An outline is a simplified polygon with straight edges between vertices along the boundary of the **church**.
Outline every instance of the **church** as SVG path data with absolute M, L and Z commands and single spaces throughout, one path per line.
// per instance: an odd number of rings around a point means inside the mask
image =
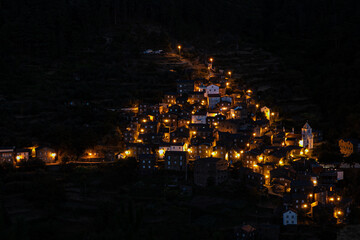
M 310 149 L 308 150 L 313 149 L 313 136 L 312 129 L 308 123 L 307 121 L 306 123 L 302 129 L 302 147 L 305 148 Z

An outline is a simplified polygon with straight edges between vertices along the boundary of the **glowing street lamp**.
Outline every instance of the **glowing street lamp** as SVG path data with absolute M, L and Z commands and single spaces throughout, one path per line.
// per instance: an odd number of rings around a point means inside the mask
M 212 64 L 213 62 L 213 58 L 210 58 L 209 60 Z
M 229 70 L 228 74 L 231 79 L 232 72 L 230 71 Z
M 181 47 L 182 49 L 181 45 L 178 45 L 177 47 L 179 51 L 179 56 L 181 56 Z

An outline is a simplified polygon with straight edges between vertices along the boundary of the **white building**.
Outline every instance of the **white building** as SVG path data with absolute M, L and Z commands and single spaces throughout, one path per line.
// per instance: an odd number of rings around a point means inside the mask
M 302 131 L 302 144 L 304 148 L 311 149 L 313 148 L 313 138 L 312 129 L 308 123 L 308 122 L 303 126 Z
M 219 86 L 215 85 L 212 84 L 212 85 L 207 86 L 206 91 L 206 96 L 210 95 L 219 94 L 220 94 Z
M 185 143 L 173 143 L 170 145 L 170 149 L 167 151 L 171 152 L 176 151 L 176 152 L 187 151 L 187 144 Z
M 191 123 L 196 124 L 206 124 L 207 114 L 206 112 L 202 113 L 196 113 L 192 115 L 191 119 Z
M 295 211 L 291 210 L 288 210 L 283 213 L 283 225 L 297 225 L 297 213 Z

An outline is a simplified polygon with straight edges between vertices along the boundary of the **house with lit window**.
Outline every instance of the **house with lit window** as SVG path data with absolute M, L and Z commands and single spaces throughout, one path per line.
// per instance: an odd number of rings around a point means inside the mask
M 146 121 L 148 122 L 144 122 L 140 123 L 139 133 L 141 134 L 148 133 L 157 133 L 160 126 L 160 123 L 156 122 Z
M 36 154 L 36 158 L 37 158 L 45 162 L 46 163 L 52 163 L 56 162 L 56 159 L 57 155 L 55 149 L 47 147 L 39 147 L 35 149 Z
M 216 145 L 215 147 L 214 145 L 211 155 L 216 158 L 219 158 L 227 160 L 229 159 L 226 159 L 227 154 L 226 145 L 221 142 L 217 142 Z
M 218 128 L 217 127 L 221 121 L 225 121 L 226 120 L 226 116 L 222 114 L 218 114 L 215 116 L 207 116 L 206 121 L 206 123 L 210 126 L 214 128 Z
M 284 212 L 283 213 L 283 224 L 284 226 L 289 225 L 297 225 L 297 213 L 296 211 L 292 209 L 289 209 Z
M 172 104 L 176 104 L 176 93 L 166 93 L 164 94 L 163 103 L 164 103 L 168 105 Z
M 31 156 L 31 149 L 16 149 L 15 156 L 16 162 L 25 161 L 29 160 Z
M 177 114 L 169 113 L 163 113 L 165 114 L 161 114 L 161 119 L 162 123 L 166 126 L 177 127 L 177 123 L 179 116 Z
M 210 94 L 211 95 L 219 95 L 219 97 L 220 97 L 219 93 L 220 94 L 219 86 L 212 84 L 208 86 L 207 85 L 205 94 L 208 98 Z
M 190 93 L 194 91 L 194 81 L 192 80 L 178 80 L 176 81 L 177 85 L 177 92 L 180 96 L 181 95 Z
M 0 162 L 3 163 L 9 163 L 13 164 L 15 160 L 15 147 L 8 147 L 10 148 L 2 147 L 4 148 L 0 148 Z
M 191 119 L 191 123 L 194 124 L 206 124 L 207 114 L 206 110 L 203 109 L 198 111 L 193 114 L 192 113 Z
M 141 143 L 128 143 L 130 144 L 126 144 L 126 149 L 125 153 L 127 157 L 132 157 L 139 158 L 137 157 L 141 154 L 153 154 L 153 152 L 152 145 L 145 144 Z
M 176 99 L 176 104 L 181 106 L 185 105 L 188 101 L 188 98 L 187 93 L 186 95 L 180 96 L 179 95 Z
M 314 184 L 312 181 L 308 180 L 293 180 L 291 183 L 291 192 L 294 193 L 303 193 L 308 194 L 313 192 Z
M 139 170 L 140 172 L 145 174 L 147 173 L 151 173 L 156 170 L 156 155 L 154 154 L 140 154 L 138 157 L 139 166 Z
M 182 109 L 179 105 L 175 104 L 173 105 L 171 105 L 168 109 L 168 113 L 170 113 L 175 114 L 179 116 L 182 110 Z
M 138 135 L 137 142 L 140 142 L 146 144 L 157 144 L 161 142 L 162 142 L 163 136 L 161 133 L 142 133 Z
M 138 137 L 139 133 L 137 130 L 125 130 L 123 133 L 124 138 L 124 142 L 127 143 L 131 143 L 136 142 L 136 141 Z
M 248 171 L 247 176 L 246 174 L 245 180 L 246 184 L 251 185 L 249 186 L 262 187 L 265 183 L 265 176 L 259 173 L 258 173 L 252 171 Z
M 188 150 L 190 158 L 190 159 L 194 159 L 211 157 L 212 150 L 212 146 L 210 143 L 206 143 L 202 142 L 200 143 L 192 144 L 190 145 Z
M 164 162 L 164 166 L 165 170 L 184 171 L 186 170 L 187 165 L 188 161 L 188 157 L 187 152 L 183 151 L 167 151 L 165 154 Z
M 258 161 L 259 163 L 259 158 L 262 154 L 262 152 L 261 151 L 257 149 L 252 149 L 254 150 L 246 151 L 244 154 L 244 156 L 242 160 L 243 164 L 243 166 L 248 168 L 255 169 L 257 166 Z
M 308 212 L 311 206 L 311 202 L 309 202 L 308 194 L 306 194 L 302 192 L 294 192 L 292 193 L 286 194 L 286 198 L 284 195 L 284 204 L 285 206 L 289 206 L 293 208 L 298 211 L 307 212 Z
M 207 103 L 206 97 L 204 96 L 204 92 L 192 92 L 188 94 L 188 102 L 191 104 L 200 103 L 202 105 L 206 105 Z
M 218 94 L 209 94 L 207 95 L 208 101 L 208 107 L 211 109 L 215 109 L 217 105 L 221 100 L 221 96 Z
M 246 119 L 248 115 L 248 113 L 246 107 L 247 106 L 240 105 L 232 107 L 228 113 L 228 117 L 231 119 Z

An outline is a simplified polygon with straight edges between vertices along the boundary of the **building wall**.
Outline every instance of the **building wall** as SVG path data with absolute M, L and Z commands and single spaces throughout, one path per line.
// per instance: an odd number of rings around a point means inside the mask
M 296 225 L 297 223 L 297 215 L 296 213 L 291 211 L 288 211 L 283 214 L 283 225 Z
M 192 115 L 191 119 L 191 123 L 196 124 L 206 124 L 207 122 L 206 123 L 207 116 L 205 115 Z

